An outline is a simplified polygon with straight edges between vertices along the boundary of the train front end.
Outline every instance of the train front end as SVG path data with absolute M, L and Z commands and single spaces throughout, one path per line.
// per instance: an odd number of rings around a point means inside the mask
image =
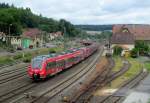
M 35 57 L 37 58 L 32 59 L 31 63 L 28 68 L 28 74 L 31 79 L 36 80 L 42 79 L 46 78 L 46 72 L 44 68 L 44 62 L 43 58 Z

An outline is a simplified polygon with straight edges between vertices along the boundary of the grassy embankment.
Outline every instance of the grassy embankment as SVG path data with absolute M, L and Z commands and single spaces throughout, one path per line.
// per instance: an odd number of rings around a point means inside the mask
M 112 88 L 117 88 L 118 87 L 124 82 L 131 79 L 140 72 L 142 68 L 142 64 L 135 59 L 131 58 L 127 58 L 128 61 L 130 62 L 131 66 L 128 71 L 118 78 L 113 81 L 112 80 L 111 87 Z
M 0 65 L 8 64 L 13 62 L 16 61 L 20 61 L 21 60 L 25 62 L 30 62 L 31 59 L 36 56 L 41 55 L 48 54 L 50 52 L 54 52 L 52 51 L 59 52 L 63 51 L 63 48 L 59 47 L 55 47 L 53 48 L 44 48 L 36 50 L 31 51 L 29 52 L 25 52 L 17 53 L 16 55 L 12 56 L 4 56 L 0 57 Z
M 144 68 L 146 68 L 150 73 L 150 60 L 149 62 L 145 62 L 144 64 Z
M 115 72 L 120 70 L 123 65 L 122 63 L 122 59 L 120 57 L 116 56 L 113 57 L 113 58 L 115 62 L 115 65 L 113 69 L 111 70 L 114 71 L 115 71 Z
M 147 69 L 150 73 L 150 58 L 143 56 L 141 56 L 136 59 L 143 64 L 143 68 Z

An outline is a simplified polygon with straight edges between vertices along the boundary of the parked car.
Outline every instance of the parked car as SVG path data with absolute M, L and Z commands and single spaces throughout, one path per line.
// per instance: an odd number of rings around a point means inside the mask
M 20 45 L 19 47 L 18 45 L 17 50 L 23 50 L 23 49 Z
M 33 45 L 29 45 L 29 49 L 33 49 Z

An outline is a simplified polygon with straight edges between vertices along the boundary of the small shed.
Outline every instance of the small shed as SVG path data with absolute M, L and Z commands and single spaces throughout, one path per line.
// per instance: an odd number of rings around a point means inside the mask
M 31 43 L 31 39 L 27 38 L 23 38 L 22 40 L 22 44 L 23 48 L 29 48 L 29 47 Z

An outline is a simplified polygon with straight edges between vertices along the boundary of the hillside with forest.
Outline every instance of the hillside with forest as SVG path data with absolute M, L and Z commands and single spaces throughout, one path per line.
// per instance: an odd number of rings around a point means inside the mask
M 10 5 L 3 3 L 1 3 L 0 6 L 0 32 L 4 32 L 5 34 L 16 35 L 21 35 L 24 28 L 38 28 L 43 31 L 49 32 L 53 32 L 60 31 L 65 32 L 70 36 L 75 36 L 81 31 L 74 27 L 74 25 L 67 21 L 63 19 L 59 20 L 60 21 L 55 20 L 52 18 L 43 17 L 42 15 L 37 15 L 31 12 L 30 8 L 18 8 L 13 6 L 15 5 Z
M 101 31 L 112 30 L 112 25 L 75 25 L 75 27 L 85 30 L 90 31 Z

